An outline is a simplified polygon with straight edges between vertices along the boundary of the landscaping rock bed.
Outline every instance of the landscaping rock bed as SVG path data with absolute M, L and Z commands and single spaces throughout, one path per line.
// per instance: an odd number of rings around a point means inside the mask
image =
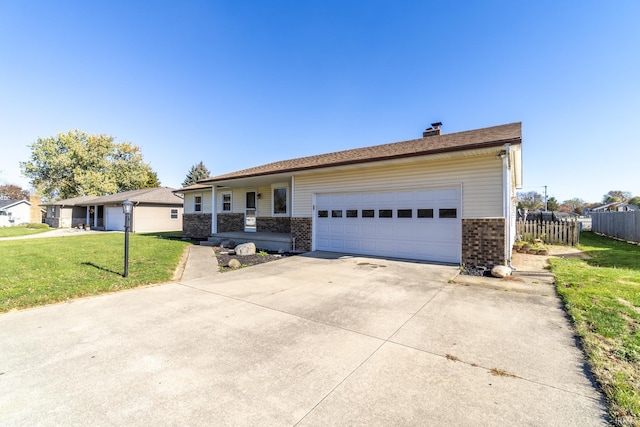
M 238 269 L 228 265 L 231 260 L 237 260 L 240 264 L 240 268 L 251 266 L 268 262 L 279 260 L 292 255 L 289 253 L 278 253 L 263 251 L 259 251 L 252 255 L 247 255 L 243 256 L 237 255 L 234 251 L 227 248 L 214 247 L 214 252 L 218 261 L 219 267 L 222 272 Z

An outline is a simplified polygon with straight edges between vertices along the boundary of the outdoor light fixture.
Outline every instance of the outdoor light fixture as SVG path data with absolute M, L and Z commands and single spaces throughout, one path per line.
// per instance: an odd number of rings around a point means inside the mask
M 125 236 L 124 259 L 124 272 L 123 277 L 127 278 L 128 274 L 128 266 L 129 244 L 129 234 L 131 222 L 131 215 L 133 208 L 133 203 L 127 199 L 122 203 L 123 211 L 125 218 Z
M 507 151 L 506 150 L 502 150 L 496 157 L 497 158 L 504 159 L 506 157 L 507 153 Z

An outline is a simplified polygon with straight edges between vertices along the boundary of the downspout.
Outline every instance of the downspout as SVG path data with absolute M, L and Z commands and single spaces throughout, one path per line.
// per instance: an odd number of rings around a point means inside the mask
M 294 205 L 295 183 L 295 176 L 291 176 L 291 181 L 290 202 L 290 228 L 293 218 Z M 292 252 L 295 252 L 296 248 L 296 237 L 292 235 Z
M 217 190 L 215 182 L 212 186 L 212 217 L 211 234 L 216 234 L 217 232 Z
M 512 219 L 511 202 L 511 165 L 510 156 L 511 152 L 510 148 L 510 144 L 505 144 L 504 150 L 505 154 L 503 158 L 503 213 L 506 223 L 505 253 L 507 257 L 507 266 L 514 270 L 516 269 L 511 265 L 512 244 L 512 227 L 511 223 Z

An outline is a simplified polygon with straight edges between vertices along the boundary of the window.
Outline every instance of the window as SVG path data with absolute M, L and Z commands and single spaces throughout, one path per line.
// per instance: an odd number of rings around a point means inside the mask
M 171 209 L 170 212 L 170 218 L 173 220 L 177 220 L 178 218 L 178 209 Z
M 439 218 L 457 218 L 457 209 L 453 208 L 449 209 L 439 209 Z
M 392 214 L 393 210 L 391 209 L 380 209 L 378 212 L 378 218 L 392 218 Z
M 397 212 L 397 218 L 412 218 L 412 209 L 398 209 Z
M 194 212 L 202 212 L 202 196 L 200 195 L 195 195 L 194 198 Z
M 221 193 L 222 197 L 222 212 L 231 212 L 232 210 L 232 193 L 230 192 L 225 192 Z
M 352 209 L 348 210 L 346 210 L 346 217 L 349 218 L 357 218 L 358 216 L 358 210 Z
M 332 218 L 342 218 L 343 215 L 341 214 L 343 213 L 342 210 L 332 210 L 331 213 Z
M 284 186 L 273 186 L 272 189 L 272 211 L 274 216 L 279 215 L 288 215 L 288 187 Z
M 362 212 L 362 217 L 365 218 L 374 218 L 375 214 L 375 211 L 372 209 L 363 209 Z
M 326 210 L 319 210 L 318 213 L 318 217 L 321 218 L 328 218 L 328 211 Z
M 434 213 L 433 210 L 434 209 L 418 209 L 417 212 L 417 217 L 420 218 L 433 218 Z

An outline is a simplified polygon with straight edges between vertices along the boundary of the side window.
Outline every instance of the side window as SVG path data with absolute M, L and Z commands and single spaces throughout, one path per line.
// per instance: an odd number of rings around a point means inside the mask
M 175 220 L 179 219 L 178 218 L 178 209 L 171 209 L 170 212 L 170 219 Z
M 232 210 L 232 193 L 230 192 L 223 192 L 222 195 L 222 212 L 231 212 Z
M 272 189 L 272 201 L 273 209 L 272 211 L 273 215 L 288 215 L 288 187 L 284 186 L 273 186 Z
M 195 195 L 194 198 L 194 212 L 202 212 L 202 196 L 200 195 Z

